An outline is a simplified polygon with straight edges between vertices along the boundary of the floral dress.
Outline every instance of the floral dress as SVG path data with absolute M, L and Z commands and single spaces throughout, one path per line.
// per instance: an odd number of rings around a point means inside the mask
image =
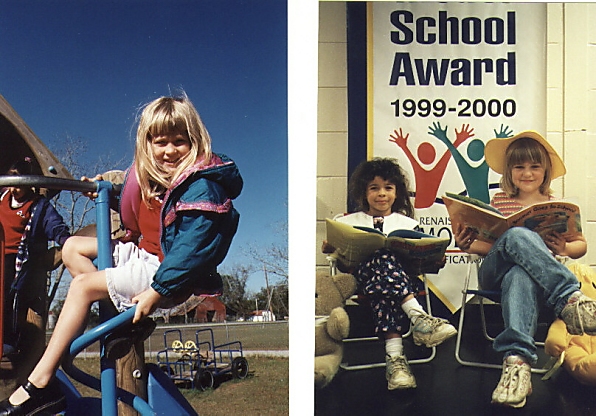
M 358 266 L 355 272 L 355 276 L 359 283 L 360 290 L 369 300 L 374 313 L 375 329 L 376 334 L 391 332 L 404 333 L 404 320 L 406 323 L 406 316 L 401 307 L 402 300 L 410 295 L 415 295 L 420 291 L 421 282 L 418 278 L 408 276 L 398 258 L 393 252 L 387 249 L 379 249 Z M 396 229 L 418 229 L 418 222 L 397 212 L 385 217 L 373 217 L 362 212 L 336 218 L 337 221 L 360 226 L 372 226 L 387 234 Z

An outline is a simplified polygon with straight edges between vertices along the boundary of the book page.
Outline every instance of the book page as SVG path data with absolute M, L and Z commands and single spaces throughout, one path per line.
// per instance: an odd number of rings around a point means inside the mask
M 397 254 L 408 274 L 437 273 L 441 266 L 445 252 L 449 243 L 449 238 L 428 237 L 418 238 L 407 238 L 395 236 L 387 238 L 387 247 Z
M 349 267 L 355 267 L 377 250 L 384 247 L 386 238 L 383 234 L 359 229 L 347 224 L 341 223 L 337 221 L 326 219 L 327 235 L 327 242 L 334 247 L 339 260 Z
M 327 219 L 327 240 L 329 244 L 336 248 L 336 255 L 343 264 L 349 267 L 357 266 L 361 262 L 367 259 L 377 250 L 385 247 L 396 253 L 403 263 L 412 266 L 408 272 L 418 274 L 422 271 L 435 273 L 438 269 L 437 264 L 441 262 L 450 239 L 446 237 L 439 238 L 412 230 L 396 230 L 391 233 L 391 237 L 387 237 L 377 230 L 367 231 L 361 227 L 356 227 Z M 398 236 L 403 233 L 406 237 Z

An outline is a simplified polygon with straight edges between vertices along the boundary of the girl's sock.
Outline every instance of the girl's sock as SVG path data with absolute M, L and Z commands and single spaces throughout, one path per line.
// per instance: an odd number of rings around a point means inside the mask
M 418 316 L 427 314 L 426 313 L 415 297 L 401 304 L 402 309 L 413 324 Z
M 9 399 L 10 399 L 9 402 L 13 405 L 17 406 L 21 404 L 30 398 L 29 395 L 22 385 L 14 392 L 13 392 Z
M 578 291 L 573 292 L 569 297 L 567 301 L 567 304 L 571 304 L 577 302 L 577 301 L 582 294 L 582 292 L 578 290 Z
M 402 339 L 401 337 L 398 337 L 394 338 L 387 338 L 385 341 L 385 346 L 386 354 L 393 358 L 397 356 L 402 356 L 403 354 L 403 348 Z

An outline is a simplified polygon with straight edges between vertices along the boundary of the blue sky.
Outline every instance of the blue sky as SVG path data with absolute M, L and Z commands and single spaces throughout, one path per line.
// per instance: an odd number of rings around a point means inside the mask
M 278 224 L 288 221 L 287 50 L 287 13 L 285 0 L 160 0 L 92 1 L 84 0 L 14 1 L 0 0 L 0 92 L 42 141 L 53 149 L 67 136 L 87 142 L 90 157 L 109 154 L 113 161 L 125 156 L 126 163 L 132 161 L 135 116 L 140 105 L 160 96 L 184 89 L 196 106 L 213 139 L 213 150 L 229 155 L 237 162 L 245 181 L 245 188 L 235 204 L 241 215 L 241 224 L 235 241 L 222 269 L 251 261 L 243 255 L 249 245 L 287 244 L 286 239 L 277 234 Z M 249 278 L 249 289 L 256 290 L 265 285 L 262 273 L 257 271 Z

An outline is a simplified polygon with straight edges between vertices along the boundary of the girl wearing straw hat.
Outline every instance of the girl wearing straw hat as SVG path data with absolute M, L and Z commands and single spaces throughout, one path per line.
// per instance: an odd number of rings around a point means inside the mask
M 469 228 L 459 227 L 453 230 L 456 243 L 464 252 L 485 256 L 478 275 L 479 284 L 484 289 L 501 291 L 502 311 L 505 327 L 492 344 L 495 350 L 504 354 L 502 376 L 492 395 L 492 403 L 516 408 L 524 406 L 532 389 L 530 365 L 537 361 L 536 347 L 534 339 L 539 311 L 546 305 L 565 322 L 570 334 L 596 334 L 596 301 L 587 297 L 580 291 L 577 279 L 567 268 L 556 260 L 555 255 L 577 259 L 587 252 L 587 243 L 583 235 L 569 240 L 559 233 L 553 232 L 543 239 L 535 232 L 523 227 L 512 227 L 492 244 L 477 240 L 475 232 Z M 505 215 L 510 215 L 529 205 L 553 199 L 550 185 L 552 180 L 565 174 L 566 170 L 561 158 L 543 136 L 534 131 L 525 131 L 509 138 L 496 138 L 487 142 L 485 149 L 485 159 L 492 170 L 502 175 L 500 183 L 501 191 L 495 194 L 490 203 Z

